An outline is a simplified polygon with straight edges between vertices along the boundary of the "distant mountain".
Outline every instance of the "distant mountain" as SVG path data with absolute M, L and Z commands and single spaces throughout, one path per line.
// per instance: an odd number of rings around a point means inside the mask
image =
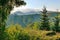
M 7 22 L 7 26 L 11 25 L 12 23 L 15 24 L 19 24 L 23 26 L 23 27 L 28 25 L 29 24 L 34 23 L 32 22 L 40 21 L 41 16 L 42 12 L 38 10 L 39 11 L 35 10 L 31 10 L 29 11 L 25 11 L 27 12 L 21 11 L 17 11 L 9 15 Z M 54 12 L 48 11 L 48 15 L 51 17 L 56 16 L 56 12 Z

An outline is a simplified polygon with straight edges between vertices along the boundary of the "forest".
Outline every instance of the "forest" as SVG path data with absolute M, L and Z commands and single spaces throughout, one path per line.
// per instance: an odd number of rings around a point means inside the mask
M 57 16 L 54 17 L 52 21 L 50 19 L 48 15 L 47 16 L 47 11 L 49 11 L 45 8 L 47 7 L 43 7 L 42 15 L 41 20 L 40 22 L 35 22 L 31 24 L 28 24 L 27 27 L 23 28 L 20 24 L 14 24 L 16 25 L 11 24 L 7 29 L 6 26 L 6 21 L 8 17 L 8 16 L 15 5 L 17 7 L 22 5 L 26 5 L 26 2 L 19 0 L 7 0 L 3 1 L 5 0 L 0 0 L 0 40 L 60 40 L 60 12 L 57 11 Z

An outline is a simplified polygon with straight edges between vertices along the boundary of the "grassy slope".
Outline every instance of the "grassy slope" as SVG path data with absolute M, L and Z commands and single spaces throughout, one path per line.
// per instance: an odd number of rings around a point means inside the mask
M 13 38 L 14 35 L 16 38 L 17 34 L 16 36 L 15 33 L 20 34 L 18 33 L 23 34 L 20 36 L 24 35 L 24 37 L 22 39 L 27 35 L 30 37 L 27 37 L 31 39 L 29 40 L 59 40 L 60 36 L 60 33 L 56 33 L 56 35 L 48 36 L 45 35 L 48 33 L 53 31 L 51 31 L 39 30 L 32 29 L 27 27 L 28 28 L 22 28 L 19 26 L 12 26 L 10 27 L 5 31 Z M 12 37 L 12 35 L 13 35 L 13 36 Z

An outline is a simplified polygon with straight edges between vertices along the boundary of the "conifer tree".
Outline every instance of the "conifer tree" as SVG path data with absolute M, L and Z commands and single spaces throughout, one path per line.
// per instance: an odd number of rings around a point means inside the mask
M 42 30 L 50 30 L 49 23 L 49 19 L 47 13 L 46 7 L 44 7 L 42 13 L 42 19 L 41 17 L 42 20 L 40 28 Z
M 57 16 L 55 17 L 54 28 L 53 30 L 57 32 L 60 32 L 59 21 L 60 20 L 59 17 L 59 12 L 57 10 Z

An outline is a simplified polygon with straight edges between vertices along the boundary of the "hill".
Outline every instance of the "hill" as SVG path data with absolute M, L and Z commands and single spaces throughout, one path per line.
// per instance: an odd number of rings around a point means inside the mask
M 27 25 L 37 21 L 39 22 L 41 17 L 42 12 L 38 10 L 31 10 L 25 11 L 27 10 L 23 11 L 17 11 L 13 13 L 10 14 L 7 21 L 7 26 L 8 26 L 12 24 L 19 24 L 23 26 L 24 27 Z M 56 14 L 57 12 L 48 11 L 47 14 L 50 16 L 48 17 L 52 17 L 56 16 Z

